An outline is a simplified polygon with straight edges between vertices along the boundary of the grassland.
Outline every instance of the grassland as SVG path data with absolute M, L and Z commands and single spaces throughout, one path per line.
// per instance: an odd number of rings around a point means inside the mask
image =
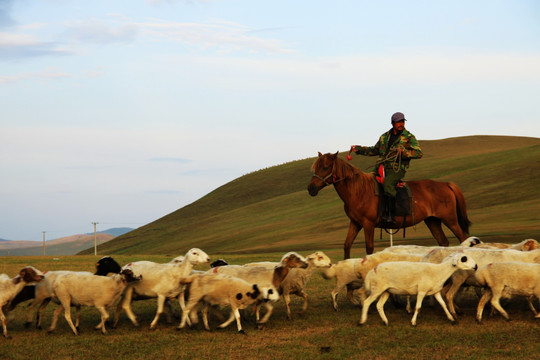
M 289 250 L 330 249 L 342 246 L 348 227 L 348 220 L 343 210 L 343 204 L 331 185 L 315 197 L 309 197 L 306 188 L 311 178 L 311 167 L 314 157 L 280 165 L 247 174 L 216 189 L 199 200 L 138 229 L 99 246 L 98 251 L 103 254 L 164 254 L 173 255 L 184 252 L 191 247 L 199 247 L 208 252 L 235 253 L 263 253 Z M 540 186 L 540 138 L 492 136 L 471 136 L 421 142 L 424 153 L 423 159 L 413 161 L 405 179 L 409 180 L 429 178 L 457 183 L 464 193 L 472 223 L 471 234 L 481 237 L 485 241 L 520 241 L 526 238 L 540 238 Z M 393 237 L 397 242 L 416 243 L 427 241 L 435 242 L 424 224 L 407 229 L 405 240 L 401 235 Z M 375 157 L 354 156 L 353 164 L 362 170 L 371 171 Z M 362 256 L 364 239 L 361 231 L 352 252 L 352 256 Z M 388 237 L 384 232 L 380 238 L 376 231 L 376 250 L 388 246 Z M 458 240 L 445 228 L 452 245 Z M 93 254 L 92 248 L 82 254 Z
M 508 322 L 498 315 L 488 316 L 488 309 L 483 325 L 477 324 L 474 319 L 476 300 L 474 292 L 467 292 L 457 301 L 463 312 L 457 324 L 450 325 L 438 303 L 431 306 L 426 299 L 415 328 L 410 325 L 411 315 L 389 302 L 384 306 L 391 325 L 384 327 L 373 305 L 366 325 L 359 327 L 360 309 L 347 301 L 344 293 L 338 298 L 341 310 L 336 313 L 332 308 L 329 293 L 335 284 L 335 280 L 325 280 L 316 272 L 307 286 L 310 302 L 306 315 L 300 315 L 301 300 L 293 296 L 293 321 L 287 320 L 284 302 L 278 302 L 270 320 L 262 330 L 257 330 L 251 312 L 244 312 L 243 324 L 248 336 L 237 334 L 234 324 L 223 330 L 208 332 L 199 327 L 192 330 L 176 331 L 177 322 L 168 325 L 163 318 L 156 331 L 149 331 L 149 325 L 155 313 L 155 300 L 138 301 L 133 306 L 141 321 L 141 327 L 135 329 L 123 313 L 116 329 L 109 327 L 107 336 L 92 328 L 99 322 L 98 310 L 91 308 L 83 308 L 79 336 L 74 336 L 62 315 L 55 333 L 24 327 L 25 305 L 21 305 L 14 312 L 15 317 L 8 326 L 12 339 L 0 338 L 0 358 L 4 360 L 75 359 L 85 360 L 114 359 L 244 359 L 249 358 L 272 359 L 401 359 L 406 358 L 433 359 L 533 359 L 540 354 L 540 323 L 521 300 L 517 299 L 506 306 L 512 320 Z M 0 257 L 0 271 L 12 276 L 24 265 L 31 264 L 42 270 L 56 270 L 61 269 L 93 271 L 96 258 L 92 256 L 57 257 Z M 210 254 L 212 258 L 224 257 L 232 263 L 242 263 L 264 259 L 277 260 L 281 254 L 238 255 Z M 117 255 L 116 259 L 121 263 L 143 259 L 164 262 L 171 258 L 163 256 L 135 256 Z M 55 304 L 46 309 L 43 325 L 49 327 Z M 340 248 L 327 252 L 334 262 L 341 258 Z M 219 319 L 213 315 L 211 326 L 216 327 Z
M 54 334 L 24 328 L 25 306 L 18 306 L 9 327 L 13 340 L 0 339 L 0 359 L 182 359 L 186 358 L 239 359 L 251 358 L 272 359 L 399 359 L 408 358 L 431 359 L 536 359 L 540 353 L 540 323 L 519 299 L 506 306 L 513 321 L 507 322 L 500 316 L 487 317 L 483 325 L 476 324 L 474 315 L 477 299 L 474 293 L 468 291 L 458 302 L 464 312 L 456 325 L 450 325 L 438 304 L 423 307 L 415 329 L 409 325 L 411 315 L 389 303 L 385 306 L 390 327 L 383 326 L 373 305 L 366 326 L 357 327 L 361 310 L 347 301 L 342 293 L 340 300 L 341 311 L 333 312 L 329 295 L 335 281 L 322 279 L 316 272 L 306 288 L 311 300 L 305 316 L 299 316 L 300 300 L 293 298 L 294 321 L 288 321 L 283 303 L 278 303 L 273 316 L 264 329 L 256 331 L 252 314 L 246 312 L 243 321 L 248 336 L 237 335 L 234 325 L 222 331 L 207 332 L 202 329 L 175 331 L 176 324 L 166 324 L 163 320 L 156 331 L 147 330 L 155 311 L 155 300 L 136 302 L 133 307 L 143 326 L 135 329 L 123 314 L 118 327 L 104 336 L 92 328 L 100 320 L 96 309 L 85 309 L 82 315 L 81 336 L 74 336 L 63 318 Z M 264 260 L 278 260 L 284 252 L 294 250 L 306 255 L 316 250 L 324 250 L 335 262 L 342 259 L 342 247 L 348 224 L 341 201 L 331 186 L 312 199 L 305 188 L 311 177 L 312 158 L 291 162 L 247 174 L 213 191 L 197 201 L 136 230 L 98 247 L 98 255 L 113 255 L 120 264 L 144 259 L 165 262 L 193 247 L 203 248 L 213 259 L 224 258 L 233 264 Z M 540 208 L 540 138 L 473 136 L 422 142 L 425 158 L 413 162 L 405 180 L 429 178 L 457 183 L 465 194 L 473 226 L 471 233 L 487 241 L 517 242 L 527 238 L 540 239 L 538 215 Z M 14 276 L 22 266 L 30 264 L 44 271 L 61 269 L 93 271 L 96 258 L 90 248 L 85 255 L 63 257 L 0 257 L 0 272 Z M 407 230 L 407 237 L 394 236 L 394 244 L 411 243 L 425 245 L 436 245 L 426 227 L 421 224 Z M 374 158 L 355 157 L 353 163 L 362 170 L 370 171 Z M 353 248 L 352 257 L 365 256 L 362 233 Z M 385 233 L 376 243 L 376 251 L 390 244 Z M 48 327 L 54 306 L 48 306 L 43 324 Z M 453 245 L 458 241 L 449 236 Z

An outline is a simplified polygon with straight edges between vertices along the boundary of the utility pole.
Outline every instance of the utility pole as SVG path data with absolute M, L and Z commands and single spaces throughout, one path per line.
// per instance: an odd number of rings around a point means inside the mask
M 46 231 L 42 231 L 43 235 L 43 256 L 45 256 L 45 235 Z
M 97 249 L 96 226 L 99 223 L 97 222 L 92 222 L 92 223 L 94 226 L 94 255 L 97 256 Z

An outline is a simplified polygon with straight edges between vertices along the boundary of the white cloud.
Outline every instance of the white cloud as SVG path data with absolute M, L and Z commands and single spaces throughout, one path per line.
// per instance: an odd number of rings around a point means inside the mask
M 8 75 L 0 76 L 0 85 L 14 83 L 26 80 L 42 80 L 46 81 L 53 80 L 69 78 L 74 77 L 74 75 L 60 70 L 56 68 L 48 68 L 37 72 L 25 73 L 21 73 L 13 75 Z

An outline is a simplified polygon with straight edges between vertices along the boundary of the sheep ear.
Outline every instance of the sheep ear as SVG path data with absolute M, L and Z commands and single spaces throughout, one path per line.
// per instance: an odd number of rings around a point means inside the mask
M 12 280 L 15 285 L 19 283 L 20 281 L 21 283 L 22 277 L 19 275 L 17 276 Z

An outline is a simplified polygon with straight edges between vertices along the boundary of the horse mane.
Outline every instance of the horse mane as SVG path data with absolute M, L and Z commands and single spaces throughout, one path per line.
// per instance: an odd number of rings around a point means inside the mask
M 352 187 L 353 192 L 357 194 L 362 193 L 369 189 L 374 189 L 374 181 L 371 175 L 362 171 L 353 165 L 338 157 L 338 153 L 334 154 L 326 153 L 328 154 L 321 155 L 313 162 L 311 169 L 314 174 L 319 166 L 320 166 L 319 161 L 326 161 L 328 158 L 333 159 L 332 172 L 335 177 L 334 181 L 349 180 Z
M 355 193 L 361 193 L 369 189 L 373 188 L 374 182 L 372 176 L 362 171 L 353 165 L 343 160 L 336 156 L 334 163 L 334 169 L 337 179 L 350 179 Z

